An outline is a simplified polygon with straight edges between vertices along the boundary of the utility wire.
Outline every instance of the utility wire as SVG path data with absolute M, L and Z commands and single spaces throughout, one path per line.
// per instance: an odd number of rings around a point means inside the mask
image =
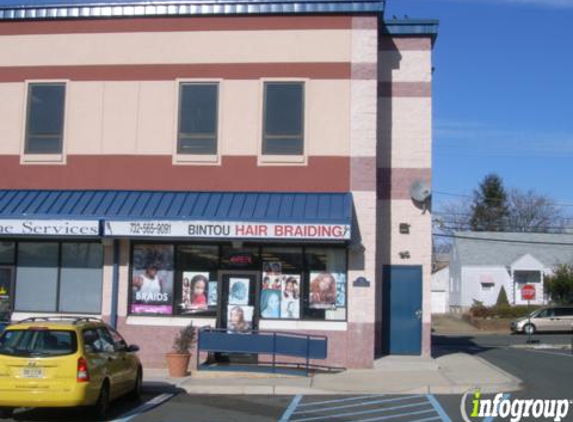
M 452 234 L 433 233 L 433 236 L 440 237 L 469 240 L 493 242 L 508 243 L 528 244 L 539 245 L 562 246 L 569 246 L 573 247 L 573 242 L 560 242 L 538 241 L 517 240 L 507 239 L 501 239 L 482 237 L 475 237 Z M 498 233 L 504 233 L 503 231 Z

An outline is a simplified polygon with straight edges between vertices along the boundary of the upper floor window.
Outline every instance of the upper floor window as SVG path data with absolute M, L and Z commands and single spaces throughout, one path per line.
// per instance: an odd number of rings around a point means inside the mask
M 263 155 L 302 155 L 304 151 L 304 84 L 300 82 L 266 82 L 264 88 L 263 144 L 262 151 Z
M 64 83 L 31 83 L 28 87 L 28 95 L 26 129 L 25 148 L 24 152 L 27 154 L 62 154 L 64 120 L 65 98 L 65 91 L 66 87 Z
M 179 93 L 179 117 L 177 154 L 213 155 L 217 154 L 217 131 L 218 119 L 217 115 L 218 105 L 218 83 L 181 83 Z

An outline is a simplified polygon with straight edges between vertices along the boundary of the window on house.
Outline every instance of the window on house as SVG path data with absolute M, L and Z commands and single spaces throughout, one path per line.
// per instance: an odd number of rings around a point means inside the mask
M 178 154 L 209 155 L 213 155 L 217 154 L 217 130 L 218 120 L 217 116 L 218 102 L 218 84 L 214 83 L 180 83 L 179 104 L 178 145 L 177 150 Z
M 62 154 L 64 119 L 65 97 L 65 83 L 34 83 L 29 85 L 28 92 L 27 115 L 26 125 L 25 154 Z
M 263 141 L 262 154 L 267 155 L 302 155 L 304 151 L 304 84 L 297 82 L 269 82 L 264 85 Z
M 488 291 L 488 292 L 493 290 L 495 284 L 494 283 L 484 282 L 481 283 L 482 291 Z

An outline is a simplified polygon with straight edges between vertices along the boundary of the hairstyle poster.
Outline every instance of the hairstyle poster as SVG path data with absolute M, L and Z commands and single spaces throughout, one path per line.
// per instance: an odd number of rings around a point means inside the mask
M 282 266 L 279 261 L 264 261 L 263 264 L 263 273 L 262 290 L 272 289 L 273 290 L 281 290 L 281 282 Z
M 255 308 L 251 306 L 229 305 L 227 311 L 227 332 L 232 333 L 247 333 L 251 332 L 252 328 L 254 309 Z
M 336 307 L 337 297 L 337 278 L 338 274 L 334 274 L 327 272 L 311 272 L 310 275 L 309 300 L 309 308 L 314 309 L 332 309 Z
M 247 278 L 230 278 L 229 283 L 229 290 L 228 303 L 231 305 L 248 305 L 249 301 L 249 284 L 250 280 Z
M 301 276 L 299 275 L 284 274 L 282 277 L 281 304 L 281 318 L 286 319 L 300 319 L 300 284 Z
M 274 290 L 268 289 L 261 292 L 260 307 L 260 314 L 262 318 L 272 319 L 273 318 L 280 318 L 281 306 L 281 290 Z
M 208 308 L 208 302 L 209 272 L 183 272 L 182 279 L 182 286 L 181 307 L 185 310 L 204 310 Z
M 131 308 L 131 313 L 167 314 L 172 314 L 173 282 L 173 245 L 135 245 L 133 249 L 132 297 Z
M 270 275 L 280 275 L 282 271 L 282 265 L 280 261 L 264 261 L 263 264 L 263 273 L 267 273 Z
M 336 281 L 337 293 L 336 306 L 339 307 L 346 307 L 346 275 L 342 273 L 338 273 L 337 275 L 336 273 Z
M 209 307 L 213 307 L 217 306 L 218 302 L 218 282 L 216 281 L 211 281 L 209 282 L 208 293 L 208 305 Z

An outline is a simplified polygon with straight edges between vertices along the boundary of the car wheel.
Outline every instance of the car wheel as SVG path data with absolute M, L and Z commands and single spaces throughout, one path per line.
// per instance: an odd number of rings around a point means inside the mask
M 105 420 L 106 417 L 109 410 L 110 396 L 109 385 L 106 380 L 103 384 L 97 401 L 93 408 L 93 413 L 94 417 L 98 420 Z
M 526 334 L 534 334 L 536 331 L 536 329 L 534 325 L 532 324 L 526 324 L 523 328 L 523 332 Z
M 7 419 L 12 417 L 14 409 L 10 408 L 0 408 L 0 419 Z
M 139 368 L 138 369 L 134 386 L 130 394 L 130 398 L 131 398 L 138 401 L 141 399 L 142 391 L 142 370 L 143 369 Z

